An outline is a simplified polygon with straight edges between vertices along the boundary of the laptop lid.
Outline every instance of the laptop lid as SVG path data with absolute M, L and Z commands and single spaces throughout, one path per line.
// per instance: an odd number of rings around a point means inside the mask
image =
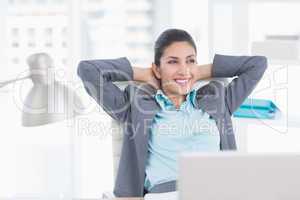
M 182 154 L 179 158 L 179 175 L 178 179 L 179 199 L 182 200 L 268 200 L 300 200 L 300 154 L 289 154 L 285 153 L 281 154 L 250 154 L 234 152 L 221 152 L 219 153 L 188 153 Z

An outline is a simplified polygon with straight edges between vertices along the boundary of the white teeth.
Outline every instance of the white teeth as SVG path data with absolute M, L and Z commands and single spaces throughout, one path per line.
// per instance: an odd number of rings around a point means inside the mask
M 188 79 L 176 79 L 175 81 L 178 83 L 183 84 L 188 82 Z

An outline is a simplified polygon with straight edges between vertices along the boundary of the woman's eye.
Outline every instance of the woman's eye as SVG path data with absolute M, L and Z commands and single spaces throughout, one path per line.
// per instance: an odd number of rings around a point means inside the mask
M 193 59 L 192 59 L 187 62 L 189 63 L 193 63 L 197 62 Z
M 174 60 L 173 60 L 169 61 L 168 60 L 168 64 L 174 64 L 178 62 Z

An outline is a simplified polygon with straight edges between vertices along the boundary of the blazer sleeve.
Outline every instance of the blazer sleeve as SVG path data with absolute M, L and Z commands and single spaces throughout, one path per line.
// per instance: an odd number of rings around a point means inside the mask
M 85 60 L 79 62 L 77 70 L 78 75 L 83 82 L 84 87 L 89 95 L 103 108 L 105 112 L 109 114 L 111 117 L 120 122 L 125 122 L 127 118 L 130 109 L 130 87 L 126 87 L 124 91 L 114 84 L 113 82 L 118 81 L 128 81 L 133 80 L 133 72 L 132 67 L 130 63 L 127 58 L 123 57 L 122 58 L 112 59 Z
M 231 115 L 232 115 L 235 110 L 242 104 L 244 100 L 248 97 L 262 77 L 267 67 L 267 58 L 263 56 L 233 56 L 216 54 L 213 59 L 212 76 L 215 77 L 235 77 L 225 88 L 225 101 L 228 109 Z

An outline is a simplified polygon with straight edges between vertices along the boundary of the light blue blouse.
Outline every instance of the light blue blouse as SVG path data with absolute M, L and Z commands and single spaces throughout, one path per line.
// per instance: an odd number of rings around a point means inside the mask
M 179 153 L 196 151 L 203 152 L 215 152 L 220 150 L 220 138 L 218 129 L 214 120 L 210 119 L 209 115 L 201 110 L 195 108 L 195 98 L 197 89 L 193 89 L 186 97 L 185 101 L 181 104 L 179 109 L 177 109 L 168 97 L 159 89 L 155 95 L 155 98 L 161 107 L 161 110 L 155 115 L 151 129 L 148 145 L 148 159 L 146 165 L 146 177 L 144 185 L 147 190 L 151 190 L 155 185 L 174 180 L 177 180 L 177 170 L 178 172 L 177 159 Z

